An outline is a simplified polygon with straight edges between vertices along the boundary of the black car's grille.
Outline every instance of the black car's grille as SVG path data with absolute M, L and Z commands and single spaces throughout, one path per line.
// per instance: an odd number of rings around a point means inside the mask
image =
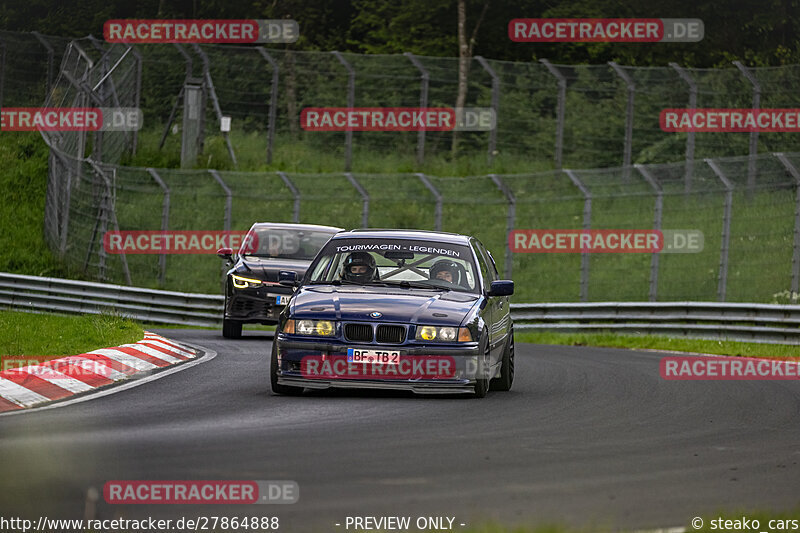
M 377 328 L 377 333 L 376 338 L 378 343 L 384 343 L 401 344 L 405 339 L 405 329 L 403 326 L 389 325 L 379 325 Z
M 364 342 L 372 342 L 373 338 L 373 330 L 371 325 L 367 324 L 345 324 L 345 337 L 347 341 Z

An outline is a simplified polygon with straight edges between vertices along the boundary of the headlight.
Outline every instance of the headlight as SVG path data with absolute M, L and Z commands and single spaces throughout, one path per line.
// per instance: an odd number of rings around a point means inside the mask
M 263 283 L 263 281 L 258 279 L 244 277 L 236 275 L 232 275 L 232 281 L 234 287 L 239 289 L 250 288 L 255 288 L 261 286 Z
M 473 341 L 471 333 L 468 328 L 464 327 L 457 328 L 453 327 L 418 326 L 416 332 L 416 340 L 443 342 L 469 342 Z
M 325 320 L 298 320 L 294 322 L 294 332 L 299 335 L 331 336 L 335 334 L 335 327 L 333 322 Z

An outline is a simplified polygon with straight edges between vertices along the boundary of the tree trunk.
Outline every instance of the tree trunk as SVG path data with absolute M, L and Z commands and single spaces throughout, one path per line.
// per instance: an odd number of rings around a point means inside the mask
M 458 16 L 458 37 L 459 59 L 458 84 L 456 103 L 456 109 L 463 108 L 466 102 L 470 51 L 470 47 L 467 41 L 466 28 L 466 0 L 458 0 L 457 4 Z M 457 156 L 458 135 L 458 131 L 453 131 L 451 150 L 453 157 Z

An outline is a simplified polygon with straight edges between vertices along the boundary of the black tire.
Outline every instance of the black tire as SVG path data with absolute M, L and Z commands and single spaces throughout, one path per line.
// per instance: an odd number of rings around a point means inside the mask
M 482 379 L 476 379 L 476 383 L 474 387 L 474 394 L 476 398 L 483 398 L 486 396 L 489 389 L 489 378 L 484 378 Z M 481 365 L 479 372 L 483 372 L 487 361 L 489 361 L 489 349 L 488 342 L 487 340 L 485 360 Z
M 242 330 L 242 322 L 234 321 L 233 320 L 223 319 L 223 330 L 222 328 L 223 337 L 227 338 L 236 339 L 241 338 Z
M 490 385 L 490 390 L 495 391 L 509 391 L 512 386 L 514 378 L 514 340 L 513 329 L 509 334 L 509 338 L 503 356 L 501 368 L 501 373 L 500 377 L 493 379 Z
M 296 396 L 302 394 L 304 388 L 278 384 L 278 373 L 277 344 L 275 340 L 273 340 L 270 364 L 270 383 L 273 394 Z

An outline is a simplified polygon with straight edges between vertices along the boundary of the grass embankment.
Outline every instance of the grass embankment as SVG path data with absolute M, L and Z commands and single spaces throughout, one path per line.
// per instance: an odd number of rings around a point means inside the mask
M 0 311 L 0 357 L 9 355 L 56 356 L 74 355 L 102 348 L 137 342 L 143 338 L 143 328 L 132 320 L 112 315 L 79 315 L 79 316 Z
M 695 339 L 687 338 L 672 338 L 660 336 L 636 335 L 619 335 L 611 333 L 576 333 L 530 332 L 516 331 L 515 336 L 516 342 L 540 344 L 623 348 L 641 350 L 645 349 L 686 352 L 721 355 L 780 359 L 795 358 L 800 359 L 800 346 Z

